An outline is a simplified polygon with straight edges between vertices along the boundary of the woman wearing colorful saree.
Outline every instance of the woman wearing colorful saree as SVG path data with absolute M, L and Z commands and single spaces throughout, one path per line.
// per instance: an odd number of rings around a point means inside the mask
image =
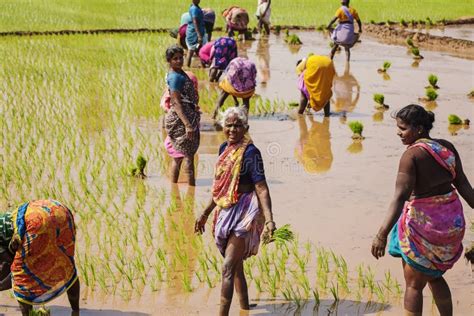
M 198 95 L 193 82 L 189 76 L 182 70 L 184 57 L 184 50 L 175 44 L 167 49 L 166 54 L 166 58 L 170 66 L 170 70 L 166 78 L 169 91 L 171 105 L 165 117 L 165 129 L 168 135 L 165 141 L 165 146 L 169 154 L 173 159 L 171 174 L 172 182 L 177 183 L 181 166 L 184 159 L 189 185 L 195 185 L 194 164 L 194 156 L 200 144 L 200 134 L 199 130 L 200 114 L 198 106 Z
M 357 12 L 353 7 L 349 7 L 349 0 L 341 0 L 341 7 L 337 10 L 333 19 L 332 19 L 327 27 L 327 29 L 331 30 L 334 23 L 335 23 L 338 19 L 339 23 L 336 28 L 332 31 L 331 35 L 334 45 L 331 51 L 331 59 L 333 59 L 336 52 L 339 46 L 343 46 L 345 48 L 347 61 L 351 60 L 350 59 L 350 49 L 357 41 L 359 37 L 362 32 L 362 24 Z M 359 32 L 355 34 L 354 27 L 354 20 L 356 20 L 359 28 Z
M 459 155 L 453 145 L 446 140 L 430 138 L 429 132 L 434 121 L 434 114 L 417 105 L 408 105 L 396 114 L 398 132 L 403 144 L 409 146 L 401 157 L 396 184 L 395 195 L 389 207 L 388 213 L 372 244 L 372 255 L 378 259 L 384 255 L 388 236 L 390 231 L 389 253 L 393 256 L 402 258 L 403 270 L 406 283 L 404 306 L 407 315 L 421 315 L 423 301 L 422 292 L 427 283 L 430 287 L 437 307 L 441 315 L 452 315 L 453 310 L 450 289 L 442 275 L 451 268 L 461 255 L 463 249 L 462 244 L 465 228 L 465 223 L 462 206 L 458 193 L 464 198 L 472 209 L 474 205 L 474 190 L 464 173 Z
M 217 82 L 224 71 L 232 60 L 237 57 L 238 51 L 237 45 L 236 41 L 232 38 L 228 37 L 221 37 L 213 42 L 209 42 L 203 46 L 199 53 L 200 59 L 203 66 L 210 66 L 209 73 L 210 82 Z
M 242 57 L 237 57 L 230 61 L 225 71 L 224 78 L 220 81 L 219 86 L 222 90 L 218 99 L 216 108 L 213 115 L 213 119 L 215 119 L 221 106 L 222 106 L 229 95 L 230 95 L 234 98 L 235 106 L 239 106 L 237 98 L 242 98 L 243 104 L 246 110 L 249 111 L 250 105 L 250 99 L 255 92 L 257 70 L 255 64 L 251 61 Z
M 300 66 L 302 64 L 297 65 L 297 72 L 302 71 L 298 78 L 298 88 L 300 91 L 300 104 L 298 113 L 302 115 L 308 106 L 317 112 L 324 108 L 324 114 L 327 118 L 330 114 L 330 101 L 332 94 L 333 79 L 335 75 L 335 69 L 332 60 L 326 56 L 312 55 L 301 62 L 306 64 L 302 70 Z
M 196 219 L 195 228 L 196 233 L 203 233 L 208 217 L 215 208 L 212 231 L 218 248 L 224 259 L 222 274 L 222 281 L 220 315 L 228 315 L 235 286 L 240 302 L 241 309 L 248 310 L 249 306 L 248 290 L 243 267 L 243 261 L 247 258 L 257 254 L 262 231 L 271 237 L 275 228 L 275 224 L 272 213 L 271 200 L 264 172 L 263 162 L 260 152 L 253 144 L 248 132 L 247 112 L 241 108 L 233 107 L 226 110 L 223 116 L 223 127 L 227 141 L 221 145 L 218 160 L 216 164 L 214 181 L 212 189 L 212 199 L 201 215 Z
M 69 209 L 58 202 L 53 200 L 39 200 L 26 203 L 13 210 L 0 215 L 0 291 L 13 289 L 13 294 L 19 303 L 22 315 L 28 315 L 32 309 L 32 305 L 43 304 L 66 292 L 73 311 L 78 313 L 79 305 L 80 287 L 74 260 L 76 233 L 73 215 Z

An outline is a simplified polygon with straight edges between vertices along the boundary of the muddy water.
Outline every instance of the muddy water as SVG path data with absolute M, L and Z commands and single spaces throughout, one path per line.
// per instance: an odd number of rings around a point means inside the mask
M 335 61 L 337 71 L 332 108 L 337 113 L 326 120 L 320 114 L 298 117 L 292 110 L 285 113 L 289 119 L 283 121 L 258 119 L 250 120 L 250 132 L 255 144 L 263 154 L 277 225 L 289 223 L 302 240 L 309 240 L 318 245 L 330 248 L 344 256 L 352 268 L 363 262 L 374 267 L 379 278 L 388 269 L 403 284 L 400 261 L 387 256 L 378 261 L 372 258 L 369 251 L 372 239 L 384 216 L 393 191 L 398 162 L 404 148 L 397 136 L 394 121 L 389 117 L 392 111 L 423 97 L 428 75 L 434 72 L 439 78 L 439 98 L 435 104 L 426 105 L 436 113 L 436 122 L 431 136 L 445 138 L 453 142 L 462 157 L 465 171 L 469 179 L 474 182 L 474 137 L 473 128 L 454 131 L 448 129 L 447 115 L 453 112 L 463 118 L 474 119 L 474 103 L 465 96 L 474 87 L 472 61 L 452 57 L 445 53 L 423 52 L 424 58 L 416 68 L 404 47 L 385 45 L 363 38 L 362 42 L 353 48 L 351 66 L 345 64 L 344 52 L 337 55 Z M 295 63 L 310 52 L 325 54 L 329 51 L 327 39 L 317 32 L 299 33 L 304 45 L 298 49 L 290 49 L 283 41 L 283 37 L 270 36 L 270 40 L 250 42 L 241 47 L 241 52 L 256 62 L 259 73 L 257 93 L 272 100 L 297 101 L 299 96 L 296 86 Z M 219 289 L 210 289 L 195 282 L 196 290 L 190 294 L 184 294 L 179 286 L 164 289 L 156 293 L 145 293 L 139 298 L 126 303 L 120 296 L 112 297 L 83 291 L 83 315 L 215 315 L 218 309 Z M 224 140 L 221 133 L 202 131 L 202 145 L 199 151 L 198 177 L 196 191 L 190 193 L 185 185 L 180 185 L 181 194 L 193 194 L 196 199 L 195 212 L 199 212 L 202 204 L 208 201 L 213 169 L 219 144 Z M 469 315 L 472 311 L 472 270 L 461 260 L 446 275 L 453 297 L 455 315 Z M 347 301 L 340 302 L 334 314 L 345 315 L 367 314 L 402 315 L 401 302 L 392 302 L 387 306 Z M 295 313 L 294 305 L 257 295 L 255 288 L 250 288 L 251 301 L 259 305 L 249 314 L 281 315 Z M 346 122 L 355 119 L 363 121 L 365 141 L 353 142 Z M 390 108 L 387 112 L 376 111 L 372 99 L 373 93 L 383 93 Z M 54 315 L 68 315 L 67 300 L 64 296 L 50 304 Z M 0 313 L 17 314 L 14 300 L 2 295 Z M 424 315 L 437 315 L 430 293 L 425 290 Z M 158 176 L 151 176 L 149 182 L 158 187 L 170 188 L 166 180 Z M 385 77 L 376 72 L 385 59 L 393 63 Z M 315 314 L 311 300 L 300 312 L 303 316 Z M 331 300 L 322 302 L 319 312 L 326 315 L 332 304 Z M 472 210 L 463 202 L 466 217 L 472 220 Z M 236 299 L 232 307 L 232 315 L 239 315 Z M 465 236 L 466 243 L 474 238 L 469 231 Z M 213 244 L 208 231 L 208 242 Z
M 437 28 L 425 29 L 413 30 L 415 31 L 425 33 L 436 36 L 444 36 L 451 37 L 456 39 L 460 39 L 474 41 L 474 26 L 467 24 L 465 25 L 449 25 L 442 28 Z

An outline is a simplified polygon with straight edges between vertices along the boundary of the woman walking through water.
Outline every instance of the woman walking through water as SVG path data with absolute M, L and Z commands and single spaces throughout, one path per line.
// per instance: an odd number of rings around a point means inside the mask
M 172 182 L 177 183 L 182 162 L 185 161 L 185 169 L 188 176 L 188 184 L 193 186 L 195 185 L 194 164 L 194 156 L 198 149 L 200 142 L 200 134 L 199 130 L 200 114 L 198 106 L 198 95 L 193 82 L 187 74 L 182 70 L 184 57 L 184 52 L 182 48 L 174 44 L 166 50 L 166 58 L 170 68 L 166 78 L 170 96 L 170 108 L 165 117 L 165 129 L 168 135 L 165 141 L 165 146 L 169 155 L 173 158 L 171 173 Z
M 432 139 L 429 134 L 435 115 L 418 105 L 408 105 L 396 114 L 398 134 L 403 144 L 409 146 L 403 154 L 400 161 L 394 197 L 389 207 L 388 213 L 373 242 L 371 252 L 376 259 L 384 256 L 388 236 L 390 229 L 389 253 L 395 257 L 401 257 L 406 285 L 404 300 L 405 315 L 421 315 L 423 303 L 422 292 L 427 283 L 431 289 L 435 303 L 441 315 L 453 315 L 453 310 L 450 289 L 442 275 L 451 268 L 461 255 L 463 249 L 462 244 L 465 228 L 465 223 L 462 206 L 458 193 L 464 198 L 471 208 L 474 208 L 474 191 L 463 171 L 461 160 L 454 146 L 448 141 L 441 139 Z
M 222 271 L 222 279 L 220 315 L 228 315 L 234 291 L 234 285 L 239 297 L 241 310 L 249 310 L 248 290 L 243 267 L 243 261 L 249 257 L 257 254 L 260 242 L 262 231 L 271 238 L 275 229 L 272 212 L 271 200 L 264 172 L 263 161 L 259 150 L 253 144 L 248 132 L 248 125 L 247 112 L 244 108 L 232 107 L 223 112 L 223 129 L 227 141 L 220 146 L 218 159 L 216 166 L 211 200 L 203 212 L 196 220 L 195 229 L 196 233 L 203 233 L 208 217 L 215 208 L 212 232 L 217 246 L 224 259 Z

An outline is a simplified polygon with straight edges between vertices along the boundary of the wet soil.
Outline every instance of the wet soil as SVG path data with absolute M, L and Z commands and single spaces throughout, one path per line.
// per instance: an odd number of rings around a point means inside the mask
M 435 103 L 424 104 L 437 115 L 431 137 L 448 139 L 455 145 L 462 159 L 465 172 L 472 184 L 474 180 L 474 129 L 449 129 L 447 118 L 452 112 L 463 118 L 474 119 L 474 102 L 465 95 L 473 88 L 472 61 L 433 51 L 424 52 L 424 59 L 416 65 L 404 46 L 386 45 L 364 36 L 362 42 L 353 48 L 350 66 L 346 64 L 344 52 L 335 56 L 336 74 L 332 104 L 333 115 L 325 120 L 321 114 L 298 116 L 295 109 L 289 109 L 283 114 L 286 120 L 250 119 L 250 134 L 263 156 L 277 225 L 289 223 L 302 241 L 309 240 L 317 245 L 327 247 L 344 256 L 352 271 L 359 262 L 375 267 L 379 280 L 387 269 L 403 284 L 400 260 L 387 256 L 377 261 L 370 254 L 371 242 L 385 214 L 393 192 L 399 159 L 405 148 L 398 138 L 394 121 L 390 116 L 393 111 L 410 103 L 418 103 L 418 98 L 423 97 L 428 75 L 434 72 L 439 78 L 439 97 Z M 259 74 L 257 93 L 263 97 L 288 103 L 298 101 L 299 93 L 296 87 L 295 62 L 310 53 L 329 54 L 328 39 L 321 32 L 298 32 L 304 44 L 296 51 L 289 48 L 283 41 L 283 37 L 274 36 L 241 45 L 240 50 L 257 64 Z M 212 289 L 195 283 L 197 290 L 187 295 L 177 286 L 166 287 L 155 293 L 144 293 L 140 298 L 126 302 L 120 297 L 103 296 L 99 293 L 87 293 L 87 289 L 83 289 L 82 298 L 83 315 L 216 315 L 219 302 L 219 287 Z M 214 164 L 217 157 L 218 146 L 224 139 L 223 134 L 209 129 L 202 132 L 202 144 L 199 150 L 195 213 L 200 212 L 202 206 L 209 198 Z M 461 259 L 445 276 L 451 288 L 455 315 L 470 315 L 472 311 L 472 273 L 470 267 Z M 322 303 L 318 313 L 325 314 L 354 315 L 361 314 L 402 315 L 402 302 L 391 302 L 386 306 L 342 300 L 334 311 L 330 300 Z M 255 315 L 316 314 L 312 300 L 296 314 L 294 305 L 259 295 L 252 285 L 250 291 L 251 301 L 259 305 L 249 313 Z M 1 294 L 0 314 L 13 315 L 18 314 L 15 301 L 8 295 Z M 359 119 L 364 125 L 363 141 L 354 141 L 346 122 Z M 54 315 L 69 315 L 67 299 L 63 296 L 49 304 Z M 385 112 L 374 110 L 373 93 L 383 93 L 390 109 Z M 424 315 L 438 315 L 427 288 L 424 293 Z M 170 188 L 167 179 L 157 175 L 149 175 L 149 184 L 161 188 Z M 393 63 L 386 76 L 376 73 L 386 59 Z M 247 315 L 240 311 L 234 298 L 231 315 Z M 468 221 L 473 219 L 472 210 L 462 201 Z M 466 230 L 465 245 L 473 240 L 472 231 Z M 213 247 L 213 241 L 206 231 L 206 241 Z M 181 184 L 180 190 L 185 193 L 188 186 Z

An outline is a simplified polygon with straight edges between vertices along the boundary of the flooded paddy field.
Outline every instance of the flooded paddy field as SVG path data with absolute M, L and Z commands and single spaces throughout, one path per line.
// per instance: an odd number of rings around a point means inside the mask
M 78 228 L 77 260 L 82 289 L 82 315 L 214 315 L 218 309 L 220 258 L 208 229 L 202 239 L 193 235 L 194 218 L 209 198 L 218 147 L 224 140 L 222 133 L 204 127 L 198 157 L 196 189 L 181 184 L 173 187 L 166 176 L 167 158 L 162 146 L 161 113 L 158 105 L 166 69 L 163 54 L 171 39 L 156 35 L 85 36 L 78 40 L 56 38 L 16 39 L 11 58 L 2 61 L 3 115 L 5 148 L 0 149 L 5 158 L 4 184 L 0 202 L 2 208 L 29 199 L 52 196 L 74 209 Z M 383 44 L 365 37 L 353 48 L 350 66 L 345 63 L 345 53 L 336 54 L 335 61 L 337 73 L 331 107 L 334 114 L 326 119 L 320 114 L 298 116 L 289 103 L 298 101 L 295 67 L 297 61 L 310 53 L 329 54 L 328 39 L 320 32 L 300 32 L 302 47 L 290 47 L 283 42 L 284 35 L 242 43 L 239 52 L 255 62 L 258 70 L 257 96 L 251 106 L 250 134 L 263 155 L 277 226 L 288 223 L 299 236 L 299 242 L 289 246 L 289 252 L 271 245 L 246 264 L 246 271 L 253 275 L 249 280 L 251 302 L 258 304 L 249 315 L 317 314 L 360 315 L 364 314 L 397 315 L 402 314 L 403 280 L 400 260 L 387 256 L 377 261 L 370 254 L 371 242 L 384 216 L 393 193 L 398 162 L 404 148 L 397 135 L 392 112 L 410 103 L 421 103 L 436 114 L 432 136 L 452 141 L 462 158 L 466 175 L 472 182 L 474 175 L 474 129 L 449 127 L 447 117 L 451 113 L 473 120 L 474 102 L 466 96 L 474 87 L 472 61 L 433 51 L 422 51 L 423 60 L 415 62 L 405 47 Z M 461 260 L 445 275 L 452 292 L 455 315 L 469 315 L 472 311 L 472 269 Z M 208 114 L 213 109 L 218 89 L 206 82 L 206 71 L 198 70 L 204 126 L 209 126 Z M 127 176 L 127 169 L 139 153 L 148 158 L 147 179 L 139 180 Z M 428 74 L 439 76 L 437 102 L 423 103 Z M 11 315 L 18 313 L 16 301 L 6 292 L 0 294 L 0 313 Z M 365 140 L 353 143 L 347 121 L 358 120 L 363 123 Z M 67 298 L 63 296 L 47 305 L 55 315 L 69 315 Z M 375 109 L 372 96 L 381 92 L 390 108 L 383 112 Z M 424 315 L 438 315 L 427 288 L 424 299 Z M 385 76 L 376 72 L 386 60 L 393 64 Z M 274 286 L 269 282 L 277 269 L 286 273 Z M 261 266 L 266 262 L 283 262 L 283 267 L 272 266 L 268 273 Z M 474 215 L 464 201 L 466 221 L 471 223 Z M 37 50 L 23 57 L 24 41 Z M 466 230 L 465 245 L 473 239 L 472 230 Z M 239 311 L 235 299 L 231 314 L 247 314 Z M 285 299 L 286 290 L 300 292 Z M 14 56 L 24 65 L 15 68 Z M 311 290 L 320 293 L 319 304 Z M 321 269 L 321 262 L 328 263 L 328 270 Z M 337 288 L 338 304 L 331 290 Z

